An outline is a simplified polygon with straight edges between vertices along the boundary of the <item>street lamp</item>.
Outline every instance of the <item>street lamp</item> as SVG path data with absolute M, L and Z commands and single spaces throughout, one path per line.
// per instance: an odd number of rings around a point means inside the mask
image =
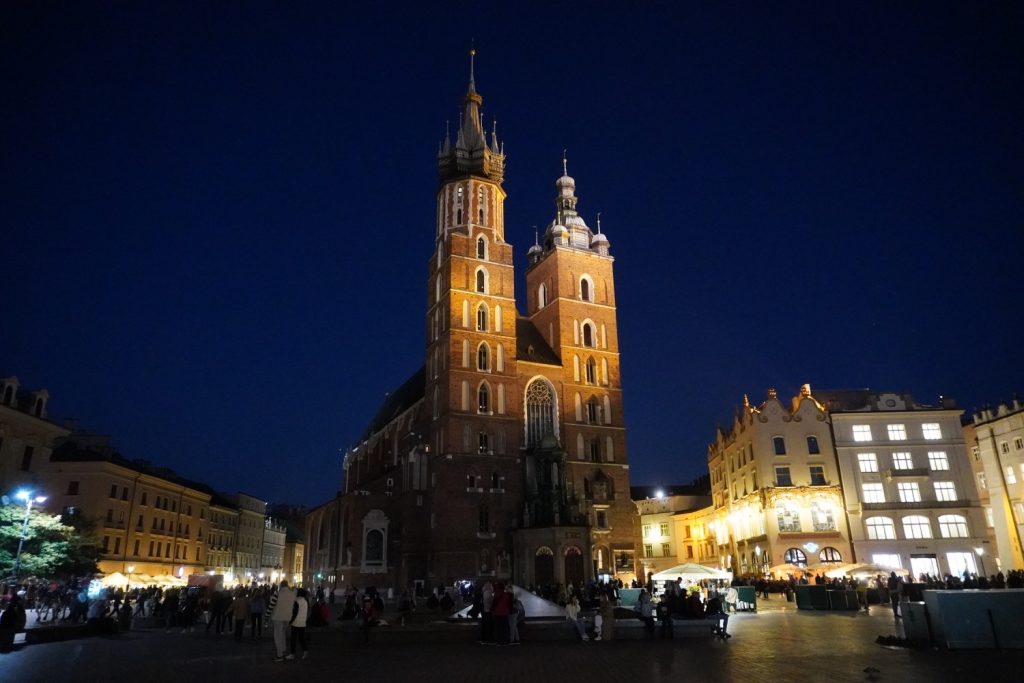
M 975 547 L 974 551 L 978 557 L 981 568 L 981 575 L 986 577 L 986 573 L 984 568 L 983 557 L 985 551 L 983 547 Z
M 33 503 L 45 503 L 46 497 L 41 495 L 33 496 L 31 491 L 22 489 L 15 493 L 15 498 L 24 501 L 26 505 L 26 511 L 23 524 L 22 531 L 19 537 L 19 541 L 13 575 L 14 584 L 16 585 L 20 571 L 20 557 L 22 552 L 24 540 L 26 539 L 28 529 L 31 507 Z
M 133 565 L 129 565 L 127 566 L 128 578 L 128 589 L 130 589 L 131 576 L 132 574 L 135 570 L 135 566 Z

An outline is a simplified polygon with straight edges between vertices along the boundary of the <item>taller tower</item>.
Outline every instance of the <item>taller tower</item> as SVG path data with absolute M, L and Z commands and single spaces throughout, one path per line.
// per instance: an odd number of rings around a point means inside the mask
M 447 134 L 438 151 L 439 184 L 436 209 L 435 252 L 429 264 L 427 319 L 426 397 L 430 412 L 431 472 L 434 481 L 430 492 L 435 516 L 432 531 L 435 574 L 449 576 L 473 576 L 509 557 L 509 541 L 501 531 L 514 527 L 520 486 L 518 471 L 518 397 L 514 390 L 516 374 L 516 319 L 512 246 L 504 240 L 503 190 L 504 154 L 493 129 L 488 142 L 480 110 L 483 100 L 476 89 L 471 50 L 469 87 L 462 101 L 460 120 L 454 144 Z
M 543 244 L 535 244 L 528 253 L 527 306 L 529 320 L 561 358 L 562 399 L 559 418 L 562 425 L 562 442 L 567 454 L 565 484 L 569 496 L 590 523 L 596 573 L 610 572 L 612 560 L 623 569 L 632 567 L 633 510 L 629 500 L 629 485 L 620 375 L 613 265 L 608 238 L 600 232 L 600 219 L 595 234 L 577 211 L 576 182 L 567 172 L 567 161 L 563 157 L 563 175 L 556 181 L 555 216 L 544 233 Z

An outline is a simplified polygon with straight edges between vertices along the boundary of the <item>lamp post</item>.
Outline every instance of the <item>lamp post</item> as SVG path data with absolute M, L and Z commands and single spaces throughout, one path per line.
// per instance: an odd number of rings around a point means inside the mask
M 128 584 L 127 588 L 130 590 L 131 575 L 135 570 L 135 566 L 133 565 L 129 565 L 127 566 L 128 578 Z
M 974 551 L 978 557 L 980 565 L 981 571 L 981 576 L 987 576 L 984 568 L 983 557 L 985 551 L 983 547 L 975 547 Z
M 41 495 L 33 496 L 31 491 L 25 490 L 20 490 L 15 495 L 16 498 L 25 502 L 26 506 L 26 510 L 22 530 L 19 538 L 19 542 L 13 574 L 13 582 L 16 586 L 20 570 L 20 557 L 22 553 L 24 541 L 27 535 L 30 516 L 30 511 L 33 503 L 45 503 L 46 497 Z

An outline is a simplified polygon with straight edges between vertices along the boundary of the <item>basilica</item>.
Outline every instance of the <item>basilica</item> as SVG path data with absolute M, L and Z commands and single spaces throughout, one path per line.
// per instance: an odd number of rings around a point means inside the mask
M 387 397 L 355 445 L 344 454 L 341 490 L 336 498 L 312 510 L 307 519 L 307 579 L 339 588 L 353 585 L 402 588 L 492 577 L 525 586 L 618 579 L 628 582 L 637 574 L 634 541 L 635 507 L 631 502 L 621 386 L 613 266 L 609 241 L 599 227 L 592 229 L 577 210 L 576 183 L 565 168 L 555 183 L 555 211 L 544 232 L 526 252 L 526 291 L 516 300 L 514 248 L 505 238 L 504 144 L 484 130 L 471 53 L 469 81 L 456 134 L 442 141 L 438 151 L 434 249 L 425 278 L 424 364 Z

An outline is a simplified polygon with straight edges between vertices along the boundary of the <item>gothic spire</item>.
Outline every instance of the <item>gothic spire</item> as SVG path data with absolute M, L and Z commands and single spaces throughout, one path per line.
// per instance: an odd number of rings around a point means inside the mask
M 500 182 L 503 176 L 504 166 L 503 145 L 496 137 L 496 123 L 492 132 L 489 146 L 483 126 L 483 120 L 481 110 L 483 98 L 477 91 L 475 81 L 475 47 L 469 51 L 469 80 L 466 92 L 462 99 L 459 122 L 453 146 L 442 145 L 442 151 L 438 156 L 438 167 L 442 181 L 470 175 L 485 176 Z

